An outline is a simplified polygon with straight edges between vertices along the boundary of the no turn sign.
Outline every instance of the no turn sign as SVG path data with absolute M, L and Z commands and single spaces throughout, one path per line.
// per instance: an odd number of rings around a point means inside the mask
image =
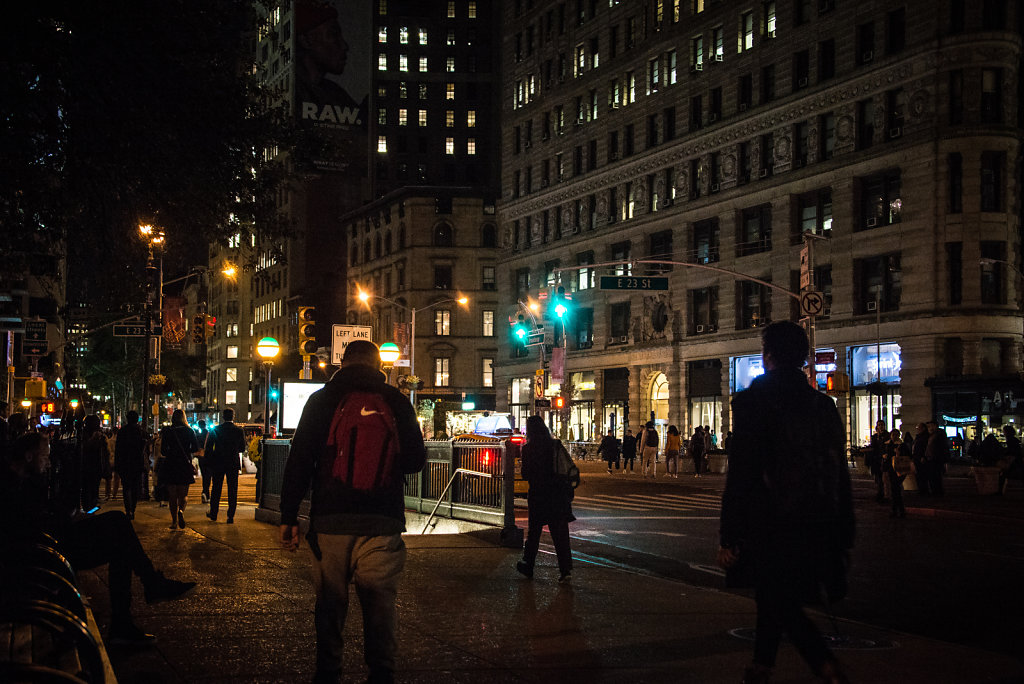
M 801 313 L 805 316 L 818 316 L 823 313 L 825 306 L 825 299 L 823 293 L 818 291 L 807 291 L 801 294 L 800 301 Z

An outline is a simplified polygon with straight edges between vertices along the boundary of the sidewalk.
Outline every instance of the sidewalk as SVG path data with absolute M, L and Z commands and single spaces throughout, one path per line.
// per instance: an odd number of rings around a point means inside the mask
M 520 551 L 498 546 L 493 531 L 459 535 L 407 536 L 408 562 L 400 592 L 400 682 L 738 682 L 751 653 L 751 643 L 743 639 L 755 622 L 752 599 L 576 560 L 572 587 L 558 586 L 555 559 L 542 552 L 533 582 L 520 577 L 513 568 Z M 305 549 L 294 555 L 278 550 L 275 527 L 254 521 L 252 503 L 240 504 L 234 525 L 208 522 L 197 504 L 187 509 L 188 530 L 167 531 L 167 511 L 147 502 L 137 510 L 136 529 L 156 564 L 171 576 L 200 582 L 194 594 L 178 601 L 148 607 L 140 598 L 133 603 L 137 622 L 160 637 L 155 648 L 135 651 L 110 648 L 110 656 L 121 684 L 304 682 L 311 677 L 314 642 L 312 618 L 313 598 Z M 1024 665 L 1008 657 L 845 622 L 840 628 L 850 647 L 837 651 L 855 682 L 1024 682 Z M 363 681 L 361 619 L 354 595 L 346 632 L 352 638 L 346 649 L 347 681 Z M 110 619 L 104 572 L 81 572 L 80 582 L 104 631 Z M 815 682 L 791 647 L 782 646 L 775 682 Z

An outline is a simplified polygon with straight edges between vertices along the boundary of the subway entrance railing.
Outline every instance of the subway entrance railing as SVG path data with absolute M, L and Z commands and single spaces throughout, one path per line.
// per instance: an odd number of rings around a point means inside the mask
M 481 443 L 446 440 L 426 442 L 427 462 L 422 472 L 406 476 L 404 488 L 406 509 L 427 517 L 428 531 L 430 519 L 438 517 L 487 525 L 500 529 L 503 543 L 521 545 L 522 532 L 515 526 L 513 456 L 501 441 Z M 259 504 L 256 514 L 258 520 L 275 523 L 280 521 L 280 497 L 290 440 L 272 439 L 266 441 L 265 453 L 259 464 L 260 471 Z M 309 497 L 308 492 L 300 508 L 300 517 L 308 517 Z M 410 524 L 409 532 L 419 532 L 420 528 Z

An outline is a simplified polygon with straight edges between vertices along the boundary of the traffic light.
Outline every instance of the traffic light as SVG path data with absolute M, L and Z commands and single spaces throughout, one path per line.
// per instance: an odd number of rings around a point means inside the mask
M 310 356 L 315 354 L 318 348 L 316 337 L 315 307 L 307 306 L 300 306 L 298 310 L 298 331 L 299 341 L 298 348 L 302 356 Z
M 569 301 L 572 297 L 567 294 L 564 287 L 558 286 L 555 292 L 552 300 L 553 310 L 555 314 L 559 319 L 563 319 L 569 312 Z
M 205 325 L 206 323 L 204 314 L 195 314 L 192 320 L 191 339 L 194 344 L 201 344 L 205 341 L 206 335 Z
M 552 408 L 556 410 L 561 410 L 565 408 L 565 398 L 562 396 L 555 396 L 552 401 Z
M 216 331 L 216 317 L 211 315 L 205 315 L 205 337 L 208 339 L 214 336 Z
M 526 345 L 529 332 L 529 328 L 527 325 L 523 314 L 518 314 L 516 323 L 513 325 L 512 329 L 514 341 L 523 346 Z
M 849 391 L 849 376 L 843 371 L 828 372 L 826 378 L 826 383 L 825 392 L 831 394 L 843 394 Z

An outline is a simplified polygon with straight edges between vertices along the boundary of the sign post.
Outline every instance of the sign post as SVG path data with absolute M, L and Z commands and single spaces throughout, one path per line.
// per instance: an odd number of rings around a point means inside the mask
M 345 348 L 350 343 L 356 340 L 361 340 L 372 341 L 372 327 L 368 326 L 348 325 L 332 325 L 331 354 L 332 365 L 341 366 Z
M 22 354 L 25 356 L 46 356 L 48 349 L 48 342 L 46 336 L 46 321 L 40 320 L 25 321 L 25 331 L 22 343 Z

